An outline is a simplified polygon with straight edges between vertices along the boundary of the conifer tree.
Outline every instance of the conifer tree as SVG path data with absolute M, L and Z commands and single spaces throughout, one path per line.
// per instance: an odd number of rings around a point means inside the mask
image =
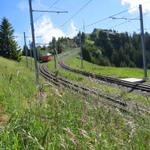
M 14 30 L 12 26 L 9 22 L 7 18 L 4 17 L 2 20 L 1 24 L 0 25 L 0 55 L 5 57 L 19 61 L 21 57 L 20 49 L 19 48 L 16 41 L 15 40 L 13 34 L 14 34 Z

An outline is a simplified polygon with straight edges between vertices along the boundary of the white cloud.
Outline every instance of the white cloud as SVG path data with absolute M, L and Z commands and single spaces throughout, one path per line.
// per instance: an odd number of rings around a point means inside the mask
M 143 12 L 149 12 L 150 10 L 150 0 L 149 1 L 147 0 L 148 1 L 138 0 L 121 0 L 121 4 L 123 5 L 127 5 L 130 7 L 128 8 L 133 8 L 139 5 L 139 4 L 143 4 Z M 136 11 L 138 11 L 138 6 L 137 8 L 129 10 L 130 13 L 132 13 Z
M 71 21 L 68 34 L 66 35 L 71 38 L 72 38 L 77 35 L 78 31 L 79 32 L 73 21 Z
M 57 39 L 60 37 L 67 37 L 65 36 L 72 38 L 77 35 L 77 34 L 79 31 L 75 25 L 73 21 L 72 20 L 69 26 L 68 33 L 65 33 L 60 29 L 54 26 L 52 22 L 48 16 L 47 15 L 43 15 L 35 24 L 35 36 L 40 37 L 38 36 L 42 37 L 40 39 L 36 39 L 37 42 L 48 43 L 52 40 L 52 37 L 55 37 Z
M 47 43 L 49 43 L 52 39 L 52 37 L 55 37 L 57 39 L 60 37 L 66 36 L 65 35 L 62 30 L 58 29 L 60 28 L 54 27 L 54 26 L 50 19 L 47 15 L 45 15 L 35 23 L 35 35 L 37 36 L 41 36 L 41 38 L 42 42 Z

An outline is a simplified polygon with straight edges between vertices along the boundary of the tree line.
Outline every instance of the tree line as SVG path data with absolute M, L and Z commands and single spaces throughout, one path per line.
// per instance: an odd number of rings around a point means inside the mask
M 84 43 L 82 47 L 83 51 L 83 58 L 86 60 L 99 65 L 109 66 L 124 67 L 137 67 L 141 68 L 143 65 L 142 55 L 141 46 L 141 38 L 139 34 L 135 33 L 131 34 L 125 33 L 119 33 L 115 31 L 109 30 L 94 29 L 92 33 L 91 34 L 87 34 L 81 33 L 84 35 L 82 39 L 83 43 Z M 149 33 L 145 33 L 145 38 L 146 58 L 148 66 L 149 68 L 150 66 L 150 35 Z
M 73 48 L 79 47 L 78 43 L 76 38 L 70 39 L 72 38 L 66 37 L 61 37 L 57 39 L 54 37 L 53 36 L 52 41 L 50 41 L 48 45 L 42 45 L 36 46 L 36 48 L 38 52 L 38 57 L 36 57 L 40 59 L 41 57 L 47 53 L 51 53 L 53 55 L 57 53 L 58 54 L 62 53 L 63 52 L 69 50 Z M 24 45 L 23 51 L 23 55 L 26 55 L 27 53 L 27 56 L 33 57 L 33 53 L 32 44 L 31 42 L 30 47 L 26 47 L 26 49 Z

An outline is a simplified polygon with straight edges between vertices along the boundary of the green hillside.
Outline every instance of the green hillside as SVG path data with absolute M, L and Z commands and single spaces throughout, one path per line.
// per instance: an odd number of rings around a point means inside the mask
M 136 68 L 120 67 L 116 67 L 102 66 L 94 64 L 84 60 L 83 65 L 83 70 L 90 72 L 96 73 L 97 74 L 111 76 L 121 78 L 143 78 L 144 76 L 144 70 L 142 69 Z M 67 58 L 65 61 L 66 64 L 71 67 L 81 70 L 81 61 L 79 56 L 74 56 Z M 148 77 L 150 77 L 150 70 L 148 70 Z
M 105 150 L 122 149 L 126 150 L 130 149 L 149 150 L 150 135 L 149 118 L 146 117 L 142 119 L 136 116 L 128 116 L 117 109 L 102 106 L 94 97 L 87 97 L 73 92 L 62 87 L 57 87 L 52 85 L 44 86 L 41 92 L 36 90 L 33 71 L 26 67 L 24 59 L 19 63 L 0 57 L 0 69 L 1 67 L 0 76 L 0 149 L 17 150 L 57 150 L 61 149 L 68 150 L 72 150 L 76 149 L 83 150 Z M 42 79 L 40 79 L 41 84 L 47 83 Z
M 126 32 L 120 32 L 122 33 L 112 30 L 98 29 L 94 29 L 92 33 L 86 37 L 86 33 L 82 33 L 82 40 L 83 58 L 88 61 L 99 65 L 106 66 L 125 67 L 129 67 L 133 68 L 137 67 L 138 68 L 142 68 L 143 64 L 142 54 L 141 45 L 141 39 L 140 34 L 136 33 L 131 34 Z M 144 38 L 145 36 L 145 40 L 144 42 L 145 46 L 146 60 L 147 67 L 149 67 L 150 57 L 150 50 L 149 52 L 150 46 L 149 47 L 150 38 L 150 34 L 146 32 Z

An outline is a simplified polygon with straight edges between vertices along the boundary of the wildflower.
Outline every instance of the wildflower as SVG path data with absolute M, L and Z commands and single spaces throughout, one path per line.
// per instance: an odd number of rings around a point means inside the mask
M 62 96 L 59 92 L 58 89 L 55 89 L 55 94 L 60 97 L 62 98 Z
M 133 137 L 136 131 L 136 128 L 134 123 L 130 121 L 127 123 L 127 127 L 131 129 L 128 142 L 131 142 L 131 140 Z
M 86 137 L 84 138 L 90 139 L 90 137 L 89 137 L 87 132 L 85 130 L 81 129 L 79 129 L 80 131 L 81 136 Z
M 64 137 L 63 139 L 61 135 L 59 135 L 60 137 L 60 142 L 61 148 L 62 146 L 65 150 L 66 149 L 66 145 Z
M 94 146 L 90 143 L 88 143 L 88 148 L 91 150 L 95 150 Z
M 70 137 L 70 141 L 75 145 L 79 144 L 78 143 L 77 139 L 75 137 L 72 137 L 71 139 Z
M 69 139 L 73 144 L 77 145 L 78 143 L 78 141 L 74 134 L 71 130 L 70 128 L 64 128 L 65 131 L 69 134 L 70 138 Z
M 71 130 L 69 129 L 71 128 L 64 128 L 65 131 L 71 136 L 75 136 Z
M 149 147 L 150 145 L 150 141 L 149 139 L 147 143 L 148 145 Z

